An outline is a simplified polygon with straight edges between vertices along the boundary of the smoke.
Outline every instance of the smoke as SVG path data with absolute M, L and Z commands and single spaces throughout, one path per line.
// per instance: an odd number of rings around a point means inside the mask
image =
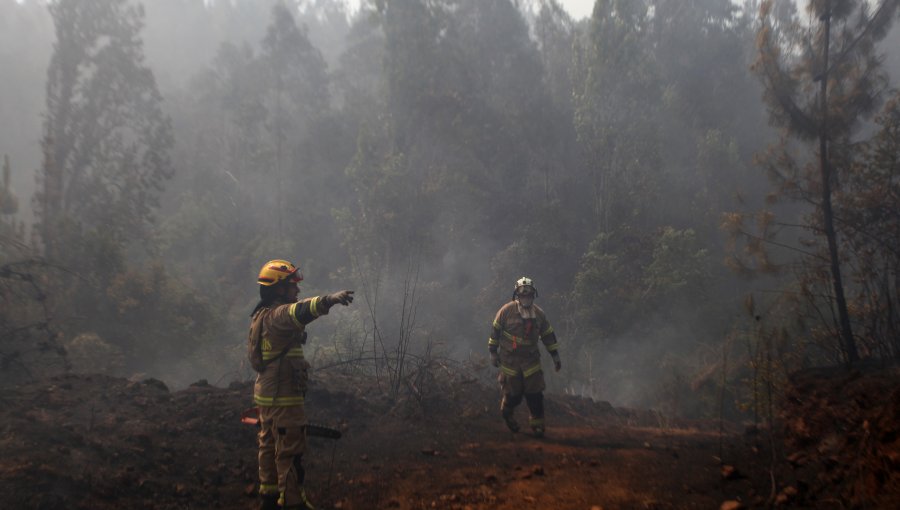
M 201 297 L 222 327 L 222 335 L 179 359 L 164 353 L 152 365 L 140 368 L 178 388 L 201 378 L 214 382 L 250 376 L 242 364 L 247 315 L 256 300 L 255 273 L 265 260 L 284 257 L 302 265 L 304 297 L 351 287 L 358 295 L 352 308 L 339 307 L 311 325 L 308 352 L 316 361 L 359 359 L 408 339 L 411 354 L 431 353 L 462 363 L 485 358 L 493 314 L 509 299 L 514 281 L 524 274 L 536 279 L 542 305 L 560 337 L 563 372 L 545 371 L 549 390 L 581 395 L 623 406 L 659 408 L 674 413 L 703 412 L 704 382 L 745 285 L 721 271 L 722 240 L 718 214 L 764 196 L 767 185 L 751 158 L 769 139 L 759 85 L 746 68 L 754 52 L 752 30 L 735 22 L 699 31 L 690 19 L 677 27 L 643 27 L 670 44 L 647 43 L 647 67 L 658 101 L 641 121 L 658 131 L 658 139 L 601 162 L 586 162 L 585 147 L 596 140 L 579 138 L 574 125 L 587 120 L 572 99 L 586 90 L 585 23 L 544 26 L 540 35 L 556 45 L 537 45 L 524 19 L 513 18 L 514 4 L 455 2 L 451 7 L 412 10 L 387 34 L 384 13 L 367 5 L 345 9 L 330 1 L 289 3 L 297 31 L 312 44 L 306 63 L 322 59 L 325 70 L 297 64 L 290 86 L 281 86 L 265 60 L 263 44 L 277 1 L 145 0 L 144 48 L 175 131 L 176 174 L 165 190 L 154 233 L 135 264 L 164 263 L 176 285 Z M 707 295 L 672 298 L 636 317 L 634 327 L 605 336 L 586 327 L 584 305 L 573 292 L 591 242 L 602 233 L 597 212 L 607 206 L 605 164 L 626 168 L 658 145 L 654 166 L 623 178 L 641 184 L 614 197 L 635 228 L 652 233 L 663 227 L 693 228 L 715 267 Z M 13 169 L 12 184 L 22 204 L 18 217 L 30 224 L 34 174 L 42 160 L 39 147 L 47 65 L 53 50 L 53 26 L 43 1 L 0 2 L 0 154 L 9 153 Z M 65 334 L 81 348 L 116 351 L 109 338 L 91 342 L 90 324 L 77 323 Z M 885 40 L 888 70 L 900 77 L 899 28 Z M 327 82 L 328 99 L 300 93 L 312 75 Z M 563 2 L 576 19 L 589 14 L 592 2 Z M 483 13 L 505 17 L 495 24 L 476 18 Z M 596 137 L 621 134 L 615 125 Z

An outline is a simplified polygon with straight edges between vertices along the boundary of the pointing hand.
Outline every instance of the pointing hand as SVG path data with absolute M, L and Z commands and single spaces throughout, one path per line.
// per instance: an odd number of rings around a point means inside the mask
M 326 298 L 327 302 L 331 305 L 335 305 L 339 303 L 345 306 L 349 305 L 353 300 L 353 296 L 354 292 L 350 290 L 343 290 L 338 292 L 327 295 Z

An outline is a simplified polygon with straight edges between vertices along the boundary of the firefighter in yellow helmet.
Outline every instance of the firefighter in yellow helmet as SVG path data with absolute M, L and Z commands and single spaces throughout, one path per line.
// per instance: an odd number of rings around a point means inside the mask
M 261 510 L 292 509 L 313 509 L 303 489 L 305 473 L 301 463 L 306 443 L 304 398 L 307 387 L 309 365 L 304 358 L 303 348 L 306 338 L 305 326 L 326 313 L 336 304 L 349 305 L 353 300 L 353 291 L 344 290 L 331 294 L 298 300 L 299 282 L 304 278 L 298 267 L 286 260 L 272 260 L 263 265 L 258 277 L 260 300 L 251 315 L 250 344 L 259 346 L 256 358 L 250 353 L 251 364 L 259 371 L 254 388 L 254 402 L 260 409 L 260 430 L 258 436 Z
M 543 396 L 545 383 L 542 371 L 538 344 L 539 340 L 551 355 L 556 372 L 560 370 L 561 364 L 556 336 L 543 310 L 533 303 L 538 291 L 529 277 L 521 277 L 516 283 L 512 301 L 504 305 L 496 314 L 488 344 L 492 364 L 500 369 L 498 376 L 502 392 L 501 414 L 508 428 L 515 433 L 520 428 L 513 416 L 515 407 L 519 405 L 524 397 L 530 413 L 529 425 L 536 437 L 542 437 L 545 431 Z

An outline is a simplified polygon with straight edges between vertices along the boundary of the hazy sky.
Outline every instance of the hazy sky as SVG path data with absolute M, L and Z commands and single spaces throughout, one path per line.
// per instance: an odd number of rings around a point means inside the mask
M 589 16 L 593 8 L 594 0 L 560 0 L 560 4 L 565 8 L 574 19 L 578 19 Z

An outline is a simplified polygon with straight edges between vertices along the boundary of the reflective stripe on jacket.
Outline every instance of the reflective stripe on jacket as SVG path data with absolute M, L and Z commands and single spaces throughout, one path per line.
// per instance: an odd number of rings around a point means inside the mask
M 531 319 L 523 318 L 519 311 L 517 302 L 513 300 L 504 305 L 497 313 L 492 325 L 492 332 L 488 342 L 490 352 L 499 352 L 501 363 L 501 371 L 509 375 L 514 375 L 521 372 L 526 377 L 540 371 L 540 359 L 539 342 L 544 344 L 547 351 L 553 354 L 558 350 L 559 344 L 553 329 L 541 308 L 534 304 L 535 317 Z
M 262 356 L 264 361 L 274 360 L 265 367 L 264 371 L 258 374 L 254 387 L 254 404 L 263 407 L 303 406 L 308 380 L 309 363 L 304 358 L 302 344 L 305 340 L 305 326 L 320 316 L 328 313 L 330 307 L 326 306 L 323 297 L 315 296 L 295 303 L 275 305 L 262 309 L 252 318 L 253 322 L 262 321 Z

